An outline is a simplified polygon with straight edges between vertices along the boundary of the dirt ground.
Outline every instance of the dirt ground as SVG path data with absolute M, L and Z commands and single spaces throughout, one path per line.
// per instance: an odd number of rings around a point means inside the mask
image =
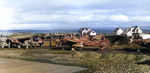
M 66 58 L 68 59 L 66 60 L 72 60 L 72 58 L 73 57 L 73 59 L 76 58 L 76 57 L 72 56 L 73 54 L 71 55 L 71 58 L 69 58 L 70 56 L 66 56 L 66 55 L 70 51 L 61 51 L 45 49 L 27 49 L 29 50 L 23 49 L 1 49 L 0 55 L 1 55 L 5 57 L 17 58 L 15 59 L 10 59 L 0 58 L 0 73 L 71 73 L 87 69 L 85 68 L 79 67 L 67 66 L 57 65 L 45 63 L 35 62 L 28 61 L 16 60 L 18 58 L 27 58 L 31 56 L 31 60 L 33 56 L 34 57 L 38 58 L 51 59 L 55 62 L 56 62 L 60 63 L 64 60 L 60 60 L 62 59 L 63 56 L 63 59 Z M 77 54 L 74 56 L 80 56 L 80 54 L 77 53 L 80 52 L 96 52 L 101 54 L 114 53 L 130 54 L 139 55 L 146 55 L 150 56 L 150 52 L 149 49 L 145 49 L 140 51 L 142 52 L 137 52 L 137 49 L 109 49 L 101 50 L 97 51 L 97 49 L 93 50 L 95 49 L 89 50 L 91 49 L 86 49 L 82 50 L 76 50 Z M 139 71 L 142 72 L 140 73 L 147 72 L 149 69 L 149 60 L 143 60 L 145 61 L 137 62 L 136 63 L 142 63 L 142 65 L 134 64 L 134 63 L 130 63 L 132 67 L 133 72 Z M 99 64 L 98 67 L 99 68 L 103 67 L 102 65 L 101 67 L 101 62 L 99 62 L 99 59 L 95 60 L 93 60 L 94 58 L 90 59 L 83 61 L 87 63 L 88 64 L 84 64 L 84 66 L 86 65 L 90 66 L 87 68 L 90 68 L 92 64 L 93 68 L 98 66 L 96 65 Z M 122 68 L 120 73 L 124 72 L 124 67 L 127 68 L 127 71 L 130 72 L 130 69 L 128 69 L 128 64 L 124 64 L 124 66 Z M 140 71 L 140 68 L 140 67 L 147 68 L 147 71 Z M 120 66 L 119 64 L 116 68 L 116 66 L 113 66 L 114 70 L 112 70 L 113 71 L 118 71 L 114 69 L 118 69 L 118 66 Z M 103 73 L 108 72 L 112 73 L 111 72 L 111 70 L 108 71 L 102 72 Z M 84 58 L 86 57 L 86 54 L 81 54 L 82 57 L 83 56 L 85 55 L 85 57 L 82 58 Z M 63 52 L 66 53 L 64 54 L 58 55 Z M 91 71 L 91 70 L 88 71 L 84 73 L 92 72 Z M 93 61 L 97 62 L 96 64 L 91 62 L 93 62 Z M 95 55 L 95 53 L 88 53 L 91 54 Z M 77 59 L 73 61 L 75 61 L 80 59 L 80 58 Z M 109 67 L 106 63 L 105 66 Z M 98 71 L 98 73 L 101 73 L 101 72 L 102 71 Z M 87 56 L 88 58 L 91 57 L 91 56 Z M 134 55 L 131 55 L 131 59 L 132 57 Z M 118 59 L 118 60 L 123 61 L 119 59 Z M 127 55 L 126 55 L 127 57 L 129 56 Z M 55 58 L 50 58 L 53 57 Z M 124 57 L 123 59 L 124 62 Z M 147 64 L 148 64 L 148 65 L 144 65 Z M 98 55 L 97 53 L 96 55 Z M 136 57 L 135 55 L 134 57 Z M 47 52 L 48 51 L 50 52 Z M 105 58 L 105 55 L 104 56 Z M 83 60 L 85 59 L 82 59 Z M 108 62 L 109 64 L 109 61 Z
M 43 63 L 35 62 L 27 61 L 12 59 L 0 58 L 0 73 L 71 73 L 87 69 L 85 68 L 80 67 L 66 66 L 58 65 Z

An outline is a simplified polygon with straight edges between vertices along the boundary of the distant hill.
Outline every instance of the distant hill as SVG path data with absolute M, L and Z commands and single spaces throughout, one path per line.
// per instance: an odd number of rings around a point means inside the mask
M 150 30 L 150 26 L 142 26 L 142 29 L 145 30 Z
M 79 31 L 80 27 L 79 29 L 59 29 L 45 30 L 0 30 L 0 32 L 5 32 L 8 33 L 6 32 L 15 33 L 79 33 Z M 113 34 L 113 29 L 114 31 L 115 27 L 103 27 L 99 28 L 89 28 L 92 30 L 96 32 L 97 33 L 102 33 Z M 150 28 L 150 27 L 148 27 L 144 28 L 146 27 L 142 27 L 144 33 L 146 33 L 150 32 L 150 29 L 146 29 L 146 28 Z M 124 29 L 125 29 L 125 28 L 124 27 Z
M 143 33 L 147 33 L 150 32 L 150 30 L 143 30 Z

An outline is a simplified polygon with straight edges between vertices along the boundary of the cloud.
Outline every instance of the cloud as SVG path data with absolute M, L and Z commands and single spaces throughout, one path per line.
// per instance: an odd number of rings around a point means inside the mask
M 144 22 L 142 21 L 149 22 L 150 22 L 150 16 L 133 16 L 135 17 L 130 17 L 130 20 L 133 21 L 139 21 Z
M 128 22 L 129 21 L 128 16 L 122 15 L 112 15 L 111 17 L 110 15 L 110 20 L 113 21 L 117 21 Z
M 76 27 L 93 26 L 91 27 L 102 26 L 116 26 L 122 24 L 122 26 L 128 26 L 135 25 L 148 24 L 150 21 L 150 8 L 149 10 L 150 5 L 150 1 L 148 0 L 139 0 L 135 1 L 127 0 L 81 0 L 55 0 L 15 0 L 1 0 L 0 3 L 0 26 L 7 29 L 20 29 L 21 25 L 21 23 L 23 27 L 27 29 L 29 28 L 31 29 L 35 27 L 39 28 L 40 29 L 44 29 L 46 26 L 44 28 L 43 24 L 46 25 L 50 28 L 51 27 L 59 28 L 64 27 L 72 26 Z M 10 24 L 8 25 L 12 27 L 4 27 L 5 25 L 3 24 Z M 134 23 L 137 22 L 139 23 Z
M 0 8 L 0 24 L 6 23 L 10 23 L 16 21 L 12 18 L 10 17 L 13 15 L 13 11 L 15 10 L 9 8 L 1 7 Z
M 32 30 L 30 29 L 36 30 L 40 30 L 40 28 L 42 28 L 49 29 L 47 28 L 51 29 L 53 27 L 51 25 L 53 24 L 42 24 L 42 26 L 38 24 L 2 24 L 4 25 L 0 25 L 0 30 L 16 30 L 20 29 L 21 30 L 28 29 Z

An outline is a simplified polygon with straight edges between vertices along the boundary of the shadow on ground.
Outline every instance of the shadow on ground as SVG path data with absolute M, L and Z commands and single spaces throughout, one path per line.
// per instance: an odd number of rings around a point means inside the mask
M 150 65 L 150 60 L 145 60 L 147 61 L 136 63 L 139 64 L 145 64 Z
M 123 49 L 115 49 L 118 50 L 128 52 L 135 52 L 146 53 L 150 53 L 150 49 L 140 49 L 138 52 L 138 49 L 134 49 L 127 48 Z

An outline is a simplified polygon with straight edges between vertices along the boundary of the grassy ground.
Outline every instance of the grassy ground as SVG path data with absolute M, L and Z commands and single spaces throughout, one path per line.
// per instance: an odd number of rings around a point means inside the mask
M 119 73 L 128 73 L 126 72 L 135 73 L 146 73 L 150 72 L 150 57 L 145 55 L 141 55 L 125 54 L 117 53 L 119 54 L 100 54 L 93 52 L 86 52 L 82 53 L 76 52 L 72 52 L 67 50 L 61 51 L 63 50 L 58 50 L 40 49 L 27 49 L 29 50 L 23 49 L 16 49 L 13 48 L 9 49 L 0 49 L 0 57 L 10 58 L 17 59 L 32 61 L 36 61 L 41 62 L 55 64 L 65 65 L 72 66 L 79 66 L 87 68 L 89 68 L 88 70 L 77 72 L 78 73 Z
M 122 44 L 116 45 L 111 43 L 109 47 L 107 48 L 110 49 L 127 49 L 125 48 L 134 49 L 139 49 L 137 48 L 143 49 L 147 49 L 147 47 L 142 46 L 138 44 L 133 44 L 135 43 L 131 44 Z

